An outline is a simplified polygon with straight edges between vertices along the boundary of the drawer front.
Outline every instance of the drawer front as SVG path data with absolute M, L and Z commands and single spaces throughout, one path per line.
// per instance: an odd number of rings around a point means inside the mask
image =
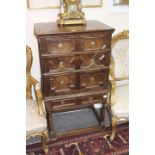
M 87 96 L 79 98 L 71 99 L 64 100 L 60 101 L 56 101 L 52 102 L 53 109 L 59 109 L 73 106 L 74 107 L 77 105 L 87 105 L 85 104 L 89 105 L 87 104 L 101 103 L 103 102 L 102 97 L 102 95 L 94 95 L 92 96 Z
M 48 38 L 47 37 L 46 42 L 47 53 L 51 54 L 52 53 L 58 53 L 63 52 L 61 53 L 67 52 L 71 52 L 75 50 L 75 40 L 73 39 L 60 39 L 62 38 L 56 39 Z
M 44 76 L 42 77 L 43 91 L 44 97 L 60 95 L 71 94 L 81 93 L 89 91 L 100 91 L 108 87 L 109 79 L 108 74 L 109 76 L 109 69 L 103 69 L 105 70 L 97 71 L 86 72 L 76 73 L 72 73 L 64 75 L 56 75 Z
M 81 79 L 80 77 L 81 82 L 80 85 L 81 83 L 81 88 L 86 91 L 93 90 L 101 90 L 99 89 L 106 88 L 108 85 L 109 76 L 108 78 L 109 73 L 109 69 L 104 69 L 106 70 L 92 72 L 86 73 L 81 74 Z
M 102 37 L 86 37 L 81 40 L 81 49 L 85 51 L 96 50 L 102 50 L 108 48 L 109 48 L 110 38 L 109 39 L 104 36 L 100 36 Z
M 42 73 L 53 73 L 67 71 L 74 71 L 77 65 L 76 64 L 75 59 L 76 61 L 76 56 L 63 56 L 59 57 L 47 58 L 42 58 L 41 63 L 42 63 L 41 68 L 42 66 Z
M 77 78 L 76 74 L 69 74 L 67 75 L 56 75 L 46 76 L 48 77 L 44 76 L 43 75 L 42 81 L 43 79 L 44 96 L 46 97 L 49 96 L 62 95 L 74 93 L 78 92 L 77 91 Z
M 98 68 L 109 67 L 110 61 L 110 52 L 108 51 L 104 51 L 106 52 L 97 52 L 94 54 L 84 54 L 80 56 L 81 62 L 82 62 L 80 68 L 81 66 L 81 69 L 87 68 L 85 69 Z

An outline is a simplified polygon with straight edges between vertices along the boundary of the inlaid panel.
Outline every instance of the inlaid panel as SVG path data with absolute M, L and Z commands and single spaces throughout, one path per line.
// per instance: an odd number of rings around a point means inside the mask
M 52 39 L 54 38 L 48 38 L 46 39 L 47 53 L 51 54 L 49 53 L 56 53 L 60 52 L 64 53 L 65 51 L 65 53 L 74 51 L 75 47 L 75 40 L 73 38 L 69 39 L 64 39 L 58 38 Z
M 41 60 L 43 65 L 42 66 L 43 73 L 51 73 L 58 72 L 69 71 L 73 71 L 76 67 L 75 58 L 76 60 L 75 56 L 71 56 L 67 55 L 67 56 L 56 57 L 48 58 L 44 58 Z
M 104 65 L 105 67 L 109 67 L 110 61 L 110 52 L 108 49 L 107 51 L 101 52 L 96 53 L 94 56 L 95 61 L 96 65 Z
M 44 83 L 43 84 L 45 89 L 44 93 L 45 91 L 45 96 L 50 96 L 61 95 L 75 93 L 77 92 L 77 78 L 76 74 L 69 74 L 65 75 L 58 75 L 44 76 L 43 79 Z M 47 85 L 47 87 L 44 86 Z
M 102 37 L 86 37 L 81 40 L 81 49 L 84 50 L 88 51 L 89 50 L 97 50 L 106 49 L 107 48 L 108 38 L 107 40 L 104 36 Z
M 81 77 L 80 81 L 81 79 L 81 84 L 80 82 L 81 88 L 82 88 L 86 90 L 93 90 L 93 89 L 97 90 L 102 89 L 106 87 L 107 87 L 108 81 L 109 77 L 108 79 L 109 70 L 108 69 L 104 69 L 106 70 L 91 72 L 85 73 L 81 74 L 80 79 Z
M 97 52 L 94 54 L 95 53 L 91 54 L 84 54 L 80 56 L 81 62 L 82 62 L 80 68 L 84 69 L 85 67 L 85 69 L 98 68 L 109 67 L 110 59 L 110 53 L 109 51 L 106 51 L 102 52 Z

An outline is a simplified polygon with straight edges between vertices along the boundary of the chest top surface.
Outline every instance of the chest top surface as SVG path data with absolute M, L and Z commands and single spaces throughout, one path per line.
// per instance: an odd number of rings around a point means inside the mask
M 104 31 L 109 31 L 113 32 L 114 30 L 113 28 L 109 26 L 104 24 L 101 22 L 94 20 L 90 20 L 92 21 L 87 21 L 87 24 L 85 25 L 75 25 L 67 26 L 69 25 L 65 26 L 58 26 L 57 23 L 53 22 L 47 23 L 36 23 L 34 26 L 34 34 L 36 37 L 40 37 L 53 35 L 64 34 L 68 34 L 88 32 L 95 32 L 93 31 L 97 32 Z

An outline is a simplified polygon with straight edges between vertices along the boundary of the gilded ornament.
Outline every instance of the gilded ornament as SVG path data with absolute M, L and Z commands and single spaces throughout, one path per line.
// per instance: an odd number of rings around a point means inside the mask
M 69 25 L 82 24 L 86 24 L 86 22 L 84 18 L 84 13 L 82 11 L 82 4 L 81 0 L 60 0 L 60 13 L 58 15 L 59 19 L 57 21 L 58 25 Z

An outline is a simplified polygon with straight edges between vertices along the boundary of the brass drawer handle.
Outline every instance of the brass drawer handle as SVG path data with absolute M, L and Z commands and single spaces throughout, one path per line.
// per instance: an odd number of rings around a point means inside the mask
M 90 43 L 92 48 L 95 48 L 96 46 L 96 42 L 95 41 L 91 41 L 91 43 Z
M 65 83 L 62 79 L 62 81 L 60 81 L 60 85 L 62 89 L 63 88 L 65 87 Z
M 64 44 L 60 43 L 58 45 L 58 49 L 62 50 L 64 48 Z

